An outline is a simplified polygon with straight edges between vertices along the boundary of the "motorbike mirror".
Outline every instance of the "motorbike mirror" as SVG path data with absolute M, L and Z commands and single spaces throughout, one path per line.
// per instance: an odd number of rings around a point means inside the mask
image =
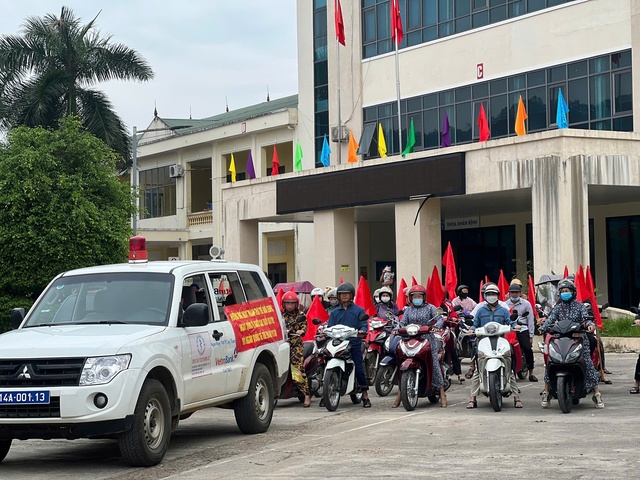
M 606 304 L 603 304 L 601 308 L 598 310 L 602 311 L 606 309 L 610 306 L 609 303 L 604 303 Z
M 630 307 L 630 309 L 629 309 L 632 313 L 637 314 L 639 313 L 638 309 L 635 307 Z
M 528 316 L 530 312 L 527 310 L 523 312 L 522 315 L 523 317 Z
M 515 312 L 510 315 L 510 320 L 512 321 L 516 321 L 519 315 L 517 315 L 519 314 Z
M 461 311 L 463 310 L 463 306 L 459 304 L 454 307 L 454 311 L 459 312 L 457 311 Z
M 306 322 L 306 315 L 302 315 L 299 317 L 299 321 L 304 322 Z
M 440 307 L 439 306 L 436 310 L 436 315 L 442 315 L 444 314 L 444 310 Z
M 315 318 L 312 320 L 312 324 L 316 325 L 320 325 L 322 322 L 319 318 Z
M 365 313 L 364 313 L 359 316 L 359 321 L 364 322 L 362 321 L 367 321 L 369 319 L 369 315 L 368 315 Z

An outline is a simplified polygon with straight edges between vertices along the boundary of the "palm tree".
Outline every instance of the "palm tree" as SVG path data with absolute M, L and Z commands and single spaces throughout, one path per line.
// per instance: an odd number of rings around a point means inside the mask
M 104 93 L 91 87 L 100 82 L 116 79 L 146 81 L 153 78 L 153 71 L 146 61 L 135 51 L 122 44 L 111 43 L 111 36 L 101 36 L 95 25 L 97 17 L 84 26 L 69 7 L 62 7 L 60 17 L 50 14 L 43 17 L 28 17 L 23 25 L 22 35 L 0 35 L 0 125 L 7 130 L 18 125 L 56 127 L 61 118 L 69 114 L 77 115 L 87 130 L 117 151 L 124 159 L 128 159 L 130 139 L 126 127 Z

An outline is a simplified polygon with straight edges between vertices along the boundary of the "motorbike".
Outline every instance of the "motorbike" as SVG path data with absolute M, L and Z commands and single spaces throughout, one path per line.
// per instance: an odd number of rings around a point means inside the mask
M 468 358 L 472 358 L 474 353 L 474 348 L 476 340 L 476 334 L 468 328 L 473 325 L 473 316 L 469 315 L 464 315 L 459 322 L 459 331 L 456 342 L 456 347 L 458 355 L 461 358 L 465 357 Z
M 385 339 L 384 350 L 385 355 L 379 364 L 374 382 L 375 389 L 378 396 L 383 397 L 389 395 L 393 388 L 398 382 L 396 355 L 396 348 L 401 339 L 398 335 L 392 334 Z
M 511 362 L 508 358 L 511 353 L 511 346 L 505 337 L 511 330 L 510 325 L 502 325 L 495 322 L 489 322 L 484 327 L 480 327 L 475 330 L 478 341 L 477 359 L 480 382 L 480 390 L 485 396 L 489 397 L 492 408 L 497 412 L 501 411 L 503 397 L 507 397 L 512 393 L 509 381 Z
M 402 338 L 396 349 L 396 355 L 397 361 L 400 365 L 400 387 L 402 403 L 407 412 L 416 409 L 419 398 L 427 397 L 431 404 L 439 401 L 440 393 L 438 388 L 432 386 L 432 360 L 431 345 L 428 338 L 422 336 L 429 333 L 435 333 L 440 346 L 438 356 L 439 363 L 444 381 L 444 389 L 446 390 L 450 387 L 451 383 L 447 373 L 451 368 L 444 363 L 445 345 L 442 336 L 438 334 L 432 326 L 423 326 L 411 324 L 399 329 L 398 333 Z
M 385 345 L 386 341 L 390 336 L 397 323 L 397 319 L 393 320 L 389 320 L 378 317 L 372 317 L 370 321 L 369 328 L 365 339 L 367 346 L 367 350 L 364 362 L 365 371 L 370 386 L 374 385 L 380 361 L 386 356 Z
M 341 396 L 349 394 L 353 404 L 361 403 L 362 395 L 356 382 L 355 367 L 351 354 L 351 347 L 349 339 L 359 336 L 359 330 L 343 325 L 336 325 L 331 327 L 325 327 L 323 333 L 327 338 L 327 342 L 320 352 L 326 362 L 323 381 L 323 399 L 325 407 L 330 411 L 334 411 L 338 408 Z

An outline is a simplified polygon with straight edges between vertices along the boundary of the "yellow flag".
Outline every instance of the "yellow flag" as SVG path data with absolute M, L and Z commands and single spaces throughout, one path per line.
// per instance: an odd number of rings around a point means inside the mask
M 520 95 L 519 99 L 517 112 L 515 124 L 515 131 L 518 136 L 526 135 L 525 121 L 528 117 L 525 108 L 524 103 Z
M 382 126 L 379 122 L 378 139 L 378 151 L 381 158 L 386 158 L 387 156 L 387 149 L 383 131 Z
M 231 157 L 231 161 L 229 169 L 229 171 L 231 174 L 231 182 L 234 183 L 236 182 L 236 170 L 234 156 L 232 152 Z
M 359 146 L 355 140 L 355 139 L 351 130 L 350 133 L 349 147 L 348 154 L 348 161 L 349 163 L 353 163 L 358 162 L 357 151 L 359 147 Z

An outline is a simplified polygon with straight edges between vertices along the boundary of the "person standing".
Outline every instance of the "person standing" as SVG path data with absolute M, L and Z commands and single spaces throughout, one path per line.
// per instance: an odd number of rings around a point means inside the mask
M 538 381 L 534 374 L 534 356 L 532 348 L 532 341 L 534 336 L 535 326 L 535 319 L 531 304 L 526 300 L 521 298 L 522 290 L 522 286 L 516 283 L 512 283 L 509 288 L 509 297 L 506 302 L 509 311 L 518 314 L 516 322 L 520 327 L 520 330 L 516 332 L 516 336 L 525 356 L 526 361 L 529 368 L 529 381 L 534 382 Z
M 283 316 L 288 334 L 290 346 L 290 367 L 292 370 L 292 378 L 301 394 L 304 394 L 304 408 L 309 407 L 311 403 L 311 399 L 309 391 L 308 382 L 304 368 L 303 347 L 304 345 L 302 339 L 306 333 L 308 327 L 306 317 L 299 311 L 299 300 L 297 296 L 294 292 L 289 291 L 282 296 Z M 297 369 L 300 373 L 300 376 L 293 375 L 293 369 Z

